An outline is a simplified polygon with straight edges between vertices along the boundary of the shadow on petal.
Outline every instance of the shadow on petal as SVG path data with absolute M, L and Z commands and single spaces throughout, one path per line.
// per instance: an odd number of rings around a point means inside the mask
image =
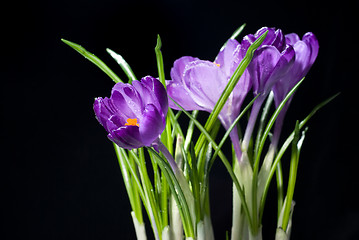
M 118 146 L 126 149 L 130 149 L 143 147 L 144 145 L 141 140 L 141 137 L 139 133 L 139 127 L 135 126 L 124 126 L 126 127 L 121 127 L 115 130 L 111 131 L 108 135 L 108 137 L 111 141 L 115 142 Z

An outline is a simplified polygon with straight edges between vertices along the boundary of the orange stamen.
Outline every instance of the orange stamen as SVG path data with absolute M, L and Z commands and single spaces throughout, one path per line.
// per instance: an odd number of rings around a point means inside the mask
M 139 124 L 137 122 L 137 118 L 131 119 L 132 118 L 128 118 L 127 121 L 128 122 L 124 124 L 127 126 L 139 126 Z

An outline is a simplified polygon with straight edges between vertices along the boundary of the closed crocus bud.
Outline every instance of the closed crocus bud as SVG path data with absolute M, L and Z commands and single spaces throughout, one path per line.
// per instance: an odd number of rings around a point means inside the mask
M 295 59 L 293 65 L 286 75 L 280 78 L 278 82 L 272 87 L 276 108 L 280 104 L 292 88 L 307 74 L 317 57 L 319 48 L 319 44 L 317 39 L 313 33 L 309 32 L 303 35 L 302 41 L 297 34 L 293 33 L 285 35 L 286 43 L 294 48 L 295 55 Z M 273 148 L 276 148 L 278 143 L 282 127 L 287 110 L 293 98 L 293 94 L 288 100 L 282 109 L 277 118 L 276 124 L 274 130 L 272 141 Z
M 141 79 L 141 81 L 134 80 L 132 84 L 118 83 L 112 88 L 111 98 L 96 98 L 94 104 L 94 110 L 97 118 L 101 125 L 105 128 L 108 133 L 108 138 L 122 148 L 129 149 L 139 148 L 145 146 L 151 146 L 154 141 L 158 138 L 165 128 L 165 121 L 168 108 L 168 100 L 166 90 L 159 80 L 150 76 Z
M 265 98 L 275 83 L 282 77 L 286 75 L 288 71 L 293 65 L 295 54 L 293 47 L 286 44 L 286 40 L 280 28 L 276 30 L 272 28 L 264 27 L 257 31 L 254 35 L 251 34 L 244 37 L 241 43 L 243 48 L 247 48 L 266 31 L 269 31 L 263 43 L 256 51 L 251 62 L 248 67 L 248 71 L 253 85 L 253 91 L 256 96 L 259 92 L 263 98 Z
M 319 46 L 318 40 L 313 33 L 307 32 L 303 37 L 301 41 L 297 34 L 293 33 L 285 35 L 286 43 L 293 47 L 295 54 L 295 58 L 294 63 L 292 67 L 285 76 L 284 76 L 275 84 L 273 88 L 275 103 L 277 107 L 285 97 L 290 90 L 306 75 L 313 64 L 318 54 Z M 287 102 L 289 103 L 291 99 Z
M 246 151 L 248 148 L 255 124 L 262 105 L 272 88 L 280 79 L 286 75 L 293 65 L 295 57 L 295 53 L 293 47 L 290 45 L 286 44 L 286 40 L 281 30 L 279 29 L 275 30 L 274 28 L 263 27 L 254 34 L 250 34 L 244 37 L 241 43 L 242 48 L 246 49 L 265 32 L 268 31 L 267 35 L 261 46 L 256 51 L 253 56 L 252 60 L 247 69 L 253 86 L 253 91 L 254 95 L 261 94 L 254 103 L 242 143 L 242 148 Z

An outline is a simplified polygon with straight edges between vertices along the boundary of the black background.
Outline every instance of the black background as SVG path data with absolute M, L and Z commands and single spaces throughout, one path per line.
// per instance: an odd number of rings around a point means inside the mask
M 135 239 L 130 213 L 130 207 L 111 143 L 107 140 L 105 130 L 97 123 L 92 110 L 92 104 L 95 97 L 109 95 L 113 82 L 95 66 L 59 40 L 63 38 L 80 44 L 106 62 L 123 80 L 127 78 L 104 49 L 109 47 L 122 55 L 132 67 L 138 77 L 157 74 L 154 51 L 157 34 L 162 37 L 166 76 L 168 80 L 173 60 L 185 55 L 213 60 L 221 46 L 238 26 L 247 22 L 244 34 L 253 33 L 262 26 L 281 28 L 286 33 L 295 32 L 301 35 L 308 31 L 315 33 L 320 43 L 319 55 L 306 80 L 298 91 L 288 114 L 284 135 L 292 129 L 296 119 L 303 119 L 316 104 L 339 91 L 340 96 L 316 115 L 310 122 L 300 161 L 295 198 L 297 204 L 294 213 L 292 239 L 359 239 L 358 176 L 357 170 L 358 128 L 357 74 L 358 62 L 357 40 L 358 4 L 353 1 L 328 2 L 319 5 L 313 1 L 204 1 L 164 1 L 117 0 L 43 1 L 14 2 L 1 10 L 1 140 L 1 193 L 2 239 Z M 231 230 L 231 181 L 218 160 L 213 171 L 211 186 L 213 224 L 217 239 L 225 239 L 225 230 Z M 273 191 L 264 214 L 264 239 L 274 239 L 275 204 Z

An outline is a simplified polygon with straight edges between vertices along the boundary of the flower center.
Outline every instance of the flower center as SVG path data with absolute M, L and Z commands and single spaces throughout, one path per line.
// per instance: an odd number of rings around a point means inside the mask
M 219 64 L 215 62 L 213 62 L 216 66 L 220 67 L 220 64 Z
M 132 118 L 128 118 L 126 123 L 124 124 L 127 126 L 139 126 L 139 124 L 137 122 L 137 118 L 131 119 Z

